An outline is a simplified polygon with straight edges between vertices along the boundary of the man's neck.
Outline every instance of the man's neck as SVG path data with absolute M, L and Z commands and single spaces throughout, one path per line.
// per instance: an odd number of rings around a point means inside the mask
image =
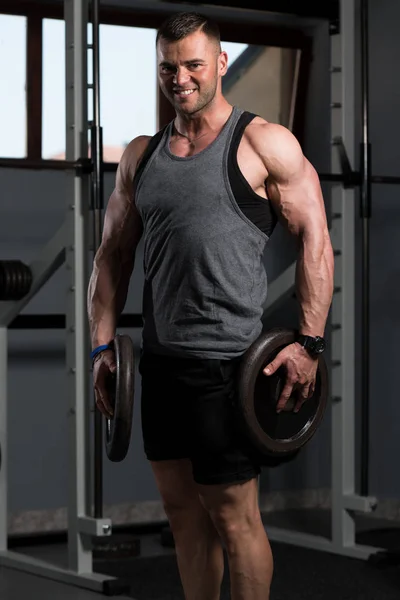
M 224 102 L 223 104 L 199 114 L 191 115 L 177 114 L 174 122 L 175 128 L 179 133 L 190 139 L 193 139 L 207 132 L 207 131 L 214 132 L 218 131 L 223 127 L 230 115 L 233 108 L 228 102 Z

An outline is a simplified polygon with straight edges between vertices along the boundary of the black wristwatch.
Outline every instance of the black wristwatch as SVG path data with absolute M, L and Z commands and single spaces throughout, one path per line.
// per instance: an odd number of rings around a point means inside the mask
M 296 340 L 301 346 L 305 348 L 311 357 L 316 358 L 325 351 L 326 347 L 325 339 L 319 336 L 313 337 L 299 334 Z

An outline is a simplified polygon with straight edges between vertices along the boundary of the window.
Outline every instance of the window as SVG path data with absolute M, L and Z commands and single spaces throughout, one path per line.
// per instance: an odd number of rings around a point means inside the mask
M 155 46 L 156 30 L 150 29 L 103 25 L 100 29 L 100 86 L 101 90 L 100 103 L 101 121 L 103 132 L 104 162 L 118 162 L 124 148 L 130 140 L 139 135 L 155 135 L 157 126 L 157 84 L 156 51 Z
M 119 162 L 124 149 L 131 139 L 142 134 L 152 135 L 156 132 L 157 122 L 157 89 L 155 43 L 156 31 L 151 29 L 105 25 L 100 25 L 100 119 L 103 130 L 103 157 L 105 162 Z M 65 159 L 65 51 L 64 47 L 65 35 L 65 22 L 45 19 L 43 34 L 43 158 L 52 159 Z M 88 80 L 92 82 L 92 53 L 88 52 Z M 91 91 L 88 95 L 88 112 L 90 120 L 92 112 L 93 95 Z M 91 41 L 91 27 L 87 38 Z
M 26 110 L 26 17 L 0 14 L 0 76 L 2 92 L 0 96 L 0 156 L 6 158 L 21 158 L 26 157 L 27 123 Z
M 228 56 L 228 71 L 238 57 L 248 48 L 248 45 L 246 44 L 231 42 L 227 42 L 221 41 L 221 47 L 222 51 L 226 51 Z
M 0 77 L 3 84 L 0 105 L 0 158 L 4 158 L 3 164 L 17 168 L 43 168 L 37 162 L 39 158 L 64 161 L 65 155 L 65 26 L 62 3 L 41 3 L 17 2 L 24 8 L 18 14 L 26 16 L 0 14 Z M 166 122 L 175 116 L 173 108 L 160 92 L 157 82 L 156 51 L 155 47 L 156 29 L 165 18 L 155 12 L 129 10 L 121 12 L 106 6 L 102 17 L 105 21 L 100 27 L 100 101 L 104 156 L 105 162 L 118 162 L 127 143 L 133 138 L 141 134 L 151 135 Z M 299 140 L 303 141 L 305 106 L 311 56 L 309 38 L 299 31 L 286 32 L 283 28 L 235 23 L 221 23 L 222 39 L 239 41 L 222 41 L 222 48 L 227 51 L 229 59 L 228 72 L 222 83 L 223 93 L 231 103 L 259 114 L 268 120 L 282 123 L 294 131 Z M 88 89 L 88 119 L 91 120 L 93 111 L 93 93 Z M 91 83 L 92 52 L 88 48 L 88 83 Z M 93 29 L 88 25 L 88 44 L 91 39 Z M 49 168 L 62 168 L 63 164 L 50 164 Z M 271 47 L 263 46 L 267 35 Z
M 248 45 L 241 52 L 236 54 L 235 58 L 223 80 L 223 93 L 229 102 L 243 109 L 254 113 L 273 123 L 279 123 L 292 130 L 293 123 L 299 51 L 291 49 Z
M 43 19 L 43 53 L 42 57 L 43 71 L 42 124 L 42 158 L 47 159 L 65 159 L 66 138 L 65 129 L 66 108 L 65 103 L 65 22 L 60 20 Z

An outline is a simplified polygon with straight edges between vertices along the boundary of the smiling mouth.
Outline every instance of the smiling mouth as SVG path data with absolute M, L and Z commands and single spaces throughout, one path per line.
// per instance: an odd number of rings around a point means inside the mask
M 175 91 L 173 92 L 175 96 L 182 97 L 186 97 L 191 95 L 196 91 L 195 87 L 194 89 L 180 90 Z

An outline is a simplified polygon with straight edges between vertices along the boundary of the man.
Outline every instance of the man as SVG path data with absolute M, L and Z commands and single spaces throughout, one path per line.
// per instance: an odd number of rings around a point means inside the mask
M 239 432 L 233 414 L 234 378 L 239 358 L 261 332 L 262 306 L 266 296 L 266 275 L 261 256 L 278 218 L 298 240 L 296 283 L 300 310 L 300 334 L 323 337 L 333 289 L 333 256 L 318 177 L 291 132 L 230 105 L 222 95 L 221 80 L 227 70 L 227 54 L 221 51 L 218 27 L 197 13 L 180 13 L 167 20 L 157 34 L 157 49 L 160 87 L 176 110 L 176 118 L 153 139 L 143 135 L 133 140 L 125 150 L 117 172 L 116 185 L 107 206 L 102 243 L 96 255 L 88 293 L 88 310 L 91 330 L 94 384 L 98 409 L 108 418 L 113 414 L 104 381 L 115 368 L 113 352 L 108 346 L 114 337 L 118 318 L 124 307 L 138 242 L 144 235 L 144 269 L 142 354 L 140 364 L 142 379 L 142 422 L 144 443 L 173 533 L 180 575 L 187 600 L 218 600 L 223 572 L 223 547 L 228 556 L 232 600 L 267 600 L 274 566 L 270 546 L 260 517 L 257 489 L 259 464 Z M 313 390 L 318 362 L 298 341 L 283 350 L 265 371 L 266 376 L 285 364 L 288 376 L 277 410 L 283 409 L 295 386 L 298 394 L 297 411 Z

